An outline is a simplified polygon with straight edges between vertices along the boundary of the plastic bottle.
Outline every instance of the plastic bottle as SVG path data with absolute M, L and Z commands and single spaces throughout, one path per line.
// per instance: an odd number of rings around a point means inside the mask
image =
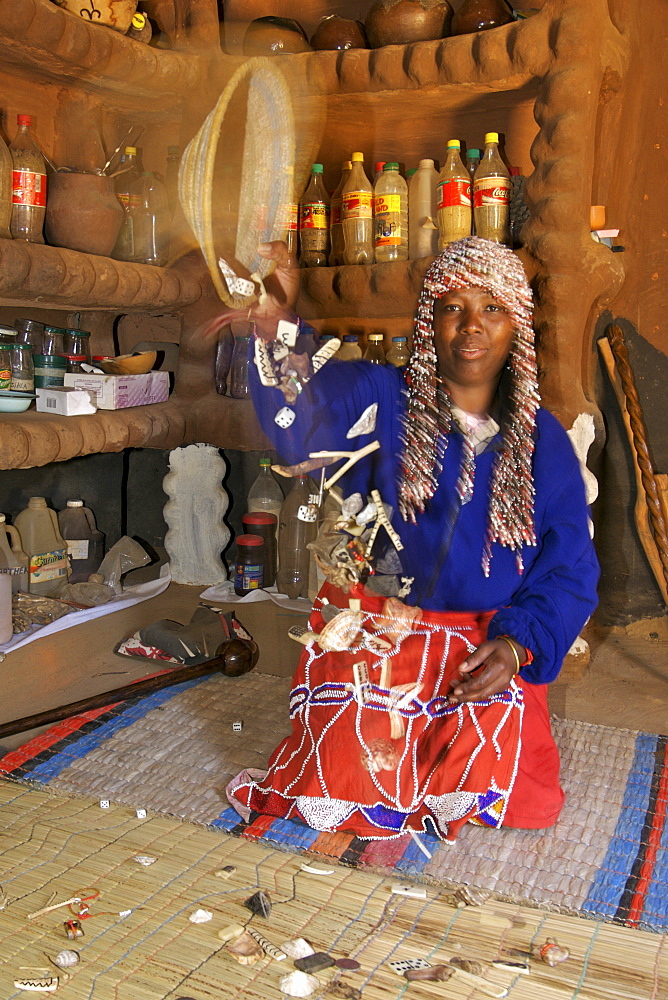
M 386 162 L 383 168 L 383 173 L 376 183 L 374 190 L 374 245 L 375 259 L 376 263 L 404 260 L 408 260 L 408 188 L 406 182 L 399 172 L 399 165 L 395 162 Z
M 311 178 L 299 205 L 299 225 L 300 265 L 304 267 L 321 267 L 327 265 L 329 249 L 329 199 L 323 181 L 323 164 L 314 163 L 312 167 Z
M 277 576 L 277 590 L 292 599 L 308 595 L 309 575 L 311 556 L 307 545 L 315 539 L 317 531 L 318 508 L 310 503 L 310 491 L 308 477 L 300 476 L 295 479 L 294 486 L 282 504 L 279 519 L 279 566 Z
M 271 462 L 269 458 L 263 457 L 259 462 L 260 470 L 249 491 L 247 501 L 247 509 L 249 513 L 256 512 L 262 512 L 274 514 L 279 518 L 284 500 L 283 493 L 271 470 Z
M 12 586 L 13 574 L 11 568 L 7 562 L 4 551 L 0 551 L 0 643 L 3 644 L 10 642 L 13 636 L 12 613 Z
M 230 370 L 235 340 L 229 326 L 224 326 L 219 333 L 217 344 L 215 362 L 215 381 L 217 394 L 225 395 L 226 391 L 228 375 Z
M 364 158 L 362 152 L 353 152 L 352 157 L 352 166 L 350 174 L 343 188 L 342 199 L 343 261 L 346 265 L 359 264 L 371 264 L 374 260 L 372 188 L 364 170 Z
M 409 184 L 409 258 L 414 259 L 435 255 L 438 251 L 437 196 L 438 173 L 435 168 L 433 159 L 422 159 L 416 172 L 411 178 Z
M 23 550 L 20 536 L 18 530 L 13 526 L 6 523 L 6 517 L 4 513 L 0 513 L 0 550 L 4 555 L 7 567 L 15 569 L 22 569 L 24 572 L 12 574 L 11 579 L 11 588 L 14 593 L 19 591 L 28 592 L 29 582 L 29 557 Z
M 236 540 L 237 552 L 235 566 L 234 591 L 239 596 L 245 596 L 253 591 L 262 589 L 264 585 L 264 540 L 256 534 L 243 534 L 238 536 Z
M 524 186 L 526 179 L 521 173 L 519 167 L 510 167 L 511 186 L 509 216 L 509 222 L 512 246 L 516 248 L 521 246 L 520 234 L 524 223 L 528 221 L 530 214 L 524 198 Z
M 383 170 L 387 161 L 377 161 L 374 165 L 374 186 L 378 179 L 382 176 Z
M 384 335 L 381 333 L 371 333 L 367 339 L 367 345 L 363 355 L 363 359 L 373 364 L 385 365 L 387 362 L 383 346 Z
M 167 159 L 164 180 L 168 203 L 170 217 L 173 217 L 179 203 L 178 194 L 178 174 L 180 163 L 180 149 L 178 145 L 171 145 L 167 147 Z
M 298 254 L 299 207 L 293 196 L 293 200 L 289 204 L 280 206 L 278 214 L 282 219 L 282 229 L 284 233 L 284 240 L 287 246 L 290 259 L 296 263 Z
M 351 160 L 343 161 L 340 181 L 332 195 L 330 205 L 330 243 L 329 266 L 337 266 L 343 264 L 343 232 L 341 219 L 342 207 L 342 192 L 351 171 Z
M 8 239 L 12 238 L 10 226 L 12 214 L 13 180 L 13 162 L 11 154 L 3 138 L 0 135 L 0 238 Z
M 336 355 L 339 360 L 346 361 L 358 360 L 362 358 L 362 352 L 358 342 L 358 336 L 353 334 L 344 335 L 342 343 Z
M 93 512 L 83 504 L 82 500 L 69 500 L 65 510 L 58 512 L 58 523 L 62 538 L 66 540 L 71 568 L 70 583 L 87 582 L 91 574 L 96 573 L 104 556 L 104 534 L 98 530 Z
M 386 361 L 388 365 L 393 365 L 397 367 L 402 367 L 408 364 L 410 353 L 408 346 L 407 337 L 403 336 L 392 337 L 392 345 L 386 356 Z
M 31 131 L 31 117 L 27 115 L 17 115 L 18 131 L 9 148 L 13 163 L 12 186 L 12 213 L 10 227 L 13 238 L 40 244 L 44 244 L 43 227 L 46 209 L 47 187 L 46 162 L 34 142 Z
M 23 548 L 29 558 L 29 570 L 30 576 L 29 589 L 30 593 L 46 596 L 55 596 L 63 584 L 67 582 L 69 570 L 67 551 L 67 544 L 60 534 L 56 512 L 47 506 L 45 497 L 31 497 L 28 503 L 28 507 L 19 513 L 15 520 L 15 525 L 20 535 Z
M 248 356 L 250 340 L 250 336 L 235 336 L 231 362 L 228 379 L 230 397 L 237 399 L 244 399 L 250 397 L 250 390 L 248 378 L 249 368 L 249 360 Z
M 470 235 L 472 226 L 471 203 L 471 177 L 461 161 L 459 140 L 449 140 L 447 144 L 447 158 L 439 177 L 437 202 L 438 210 L 438 227 L 439 231 L 438 248 L 442 251 L 449 243 Z
M 511 183 L 509 173 L 498 152 L 498 133 L 490 132 L 485 135 L 485 149 L 474 178 L 474 213 L 475 231 L 479 237 L 506 244 L 510 243 L 509 216 Z
M 162 181 L 153 172 L 145 171 L 134 186 L 133 192 L 138 202 L 131 209 L 130 215 L 132 223 L 133 245 L 132 262 L 164 267 L 168 260 L 170 220 L 166 189 Z
M 474 176 L 480 161 L 481 155 L 480 149 L 474 148 L 469 148 L 466 153 L 466 166 L 473 183 Z
M 116 196 L 124 209 L 125 214 L 112 255 L 114 259 L 130 261 L 134 256 L 133 222 L 130 211 L 137 206 L 137 196 L 134 187 L 139 177 L 139 170 L 136 147 L 127 146 L 122 155 L 117 170 L 121 171 L 116 178 L 114 188 Z

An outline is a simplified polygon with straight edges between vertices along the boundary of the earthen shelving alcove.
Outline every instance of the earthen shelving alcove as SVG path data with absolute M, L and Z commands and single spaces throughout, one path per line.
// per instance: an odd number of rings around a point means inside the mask
M 590 341 L 593 321 L 624 282 L 621 258 L 590 239 L 588 223 L 595 163 L 600 156 L 608 103 L 613 104 L 628 62 L 627 44 L 610 18 L 606 0 L 548 0 L 536 16 L 488 32 L 369 51 L 321 52 L 275 57 L 289 78 L 299 77 L 326 108 L 319 143 L 328 187 L 335 186 L 340 161 L 361 148 L 368 163 L 382 157 L 415 166 L 420 156 L 442 157 L 447 137 L 459 136 L 475 146 L 491 128 L 504 134 L 507 159 L 523 168 L 531 217 L 524 230 L 522 256 L 535 285 L 544 399 L 568 427 L 579 412 L 597 413 L 591 389 Z M 298 18 L 309 32 L 328 11 L 360 16 L 354 0 L 324 6 L 319 0 L 296 2 L 226 0 L 225 9 L 228 54 L 221 51 L 216 0 L 152 0 L 144 6 L 155 11 L 171 41 L 172 49 L 152 49 L 65 12 L 48 0 L 14 0 L 0 5 L 0 76 L 10 134 L 16 112 L 35 114 L 39 141 L 56 163 L 99 162 L 100 138 L 112 149 L 130 124 L 143 126 L 144 163 L 150 168 L 162 170 L 168 142 L 186 143 L 198 128 L 241 59 L 236 49 L 244 20 L 270 12 Z M 122 350 L 124 328 L 140 339 L 180 339 L 181 348 L 174 392 L 167 403 L 76 418 L 57 418 L 33 413 L 2 417 L 0 437 L 0 468 L 36 466 L 81 455 L 133 447 L 169 448 L 199 440 L 224 448 L 261 449 L 265 442 L 248 404 L 217 396 L 212 378 L 215 344 L 194 336 L 197 325 L 220 309 L 200 258 L 191 253 L 167 269 L 128 264 L 56 248 L 0 241 L 0 322 L 28 314 L 64 325 L 66 315 L 76 312 L 83 328 L 92 329 L 94 353 L 112 350 L 114 323 Z M 322 329 L 407 331 L 428 259 L 404 263 L 305 271 L 299 313 Z

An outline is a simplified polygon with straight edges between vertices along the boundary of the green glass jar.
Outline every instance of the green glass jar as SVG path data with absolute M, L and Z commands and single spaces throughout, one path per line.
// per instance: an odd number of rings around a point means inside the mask
M 13 345 L 5 343 L 0 343 L 0 389 L 10 389 L 12 376 L 12 355 Z
M 34 382 L 35 388 L 45 388 L 51 386 L 62 386 L 64 383 L 64 377 L 67 366 L 67 362 L 66 357 L 40 354 L 33 355 L 34 371 Z

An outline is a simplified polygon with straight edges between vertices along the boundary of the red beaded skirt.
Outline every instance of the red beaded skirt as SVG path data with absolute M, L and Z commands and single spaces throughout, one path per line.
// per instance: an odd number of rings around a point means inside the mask
M 513 681 L 508 689 L 491 698 L 467 704 L 449 704 L 448 694 L 459 664 L 485 639 L 492 613 L 420 612 L 419 620 L 407 625 L 382 614 L 384 599 L 359 588 L 351 596 L 360 598 L 364 625 L 345 651 L 325 651 L 315 642 L 304 649 L 295 674 L 290 699 L 291 734 L 272 752 L 268 772 L 242 772 L 227 788 L 229 800 L 246 819 L 254 813 L 300 819 L 318 831 L 350 831 L 363 840 L 399 837 L 410 829 L 428 831 L 451 843 L 467 821 L 490 826 L 544 827 L 555 821 L 564 800 L 558 782 L 558 754 L 550 733 L 545 688 Z M 348 596 L 325 584 L 310 620 L 313 630 L 320 633 L 325 623 L 320 611 L 323 598 L 343 609 L 348 606 Z M 390 650 L 378 650 L 373 636 L 389 637 L 392 641 Z

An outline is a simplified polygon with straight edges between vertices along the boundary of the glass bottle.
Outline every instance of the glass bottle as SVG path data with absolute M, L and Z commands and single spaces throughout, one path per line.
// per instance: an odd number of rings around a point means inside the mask
M 485 135 L 485 150 L 475 174 L 473 189 L 475 231 L 479 237 L 506 244 L 510 243 L 509 217 L 510 213 L 510 191 L 511 185 L 509 172 L 500 156 L 498 149 L 498 133 L 490 132 Z
M 12 235 L 10 227 L 12 214 L 13 188 L 13 163 L 12 156 L 3 138 L 0 135 L 0 238 L 11 239 Z
M 284 499 L 283 493 L 271 470 L 271 460 L 264 456 L 259 463 L 260 470 L 249 490 L 247 501 L 247 509 L 249 513 L 260 512 L 273 514 L 278 518 Z
M 234 345 L 229 375 L 229 395 L 236 399 L 244 399 L 249 397 L 250 391 L 248 378 L 249 364 L 248 354 L 251 336 L 235 336 Z
M 66 354 L 65 343 L 66 330 L 65 329 L 47 325 L 44 329 L 42 340 L 42 355 L 61 356 Z
M 13 345 L 4 343 L 0 343 L 0 390 L 10 390 L 12 378 L 12 367 Z
M 45 497 L 31 497 L 25 509 L 18 514 L 15 520 L 15 526 L 19 533 L 23 549 L 29 557 L 30 593 L 46 596 L 55 596 L 63 584 L 67 582 L 69 571 L 67 544 L 60 534 L 56 512 L 47 506 Z
M 345 265 L 373 263 L 374 257 L 372 198 L 372 187 L 364 170 L 364 158 L 362 152 L 353 152 L 352 157 L 352 166 L 350 174 L 343 188 L 342 197 L 343 262 Z
M 437 196 L 438 173 L 432 159 L 421 159 L 415 173 L 409 181 L 409 256 L 411 260 L 434 255 L 438 252 Z
M 342 343 L 336 355 L 339 360 L 346 361 L 358 360 L 362 358 L 362 352 L 358 342 L 358 336 L 353 334 L 344 335 Z
M 61 536 L 67 543 L 71 569 L 69 583 L 87 582 L 90 575 L 97 572 L 104 556 L 104 534 L 98 530 L 93 512 L 85 506 L 82 500 L 68 500 L 66 508 L 58 513 L 58 523 Z
M 216 350 L 215 363 L 215 381 L 217 393 L 225 396 L 228 377 L 231 365 L 235 339 L 229 326 L 224 326 L 219 333 Z
M 406 336 L 397 336 L 392 338 L 392 345 L 386 356 L 386 361 L 388 365 L 392 365 L 398 367 L 402 367 L 408 364 L 410 353 Z
M 438 224 L 439 232 L 438 249 L 443 250 L 449 243 L 470 235 L 472 222 L 471 207 L 471 181 L 470 176 L 461 160 L 459 140 L 454 139 L 447 142 L 447 158 L 439 177 L 437 202 L 438 208 Z
M 384 335 L 381 333 L 371 333 L 367 339 L 367 345 L 363 355 L 363 359 L 373 364 L 385 365 L 387 362 L 383 346 Z
M 64 338 L 65 346 L 65 355 L 85 356 L 85 360 L 89 363 L 91 358 L 90 343 L 90 332 L 73 329 L 66 329 Z
M 16 334 L 16 342 L 29 345 L 32 349 L 33 353 L 42 353 L 42 342 L 43 338 L 44 324 L 30 319 L 17 319 L 14 323 Z
M 480 149 L 474 148 L 469 148 L 466 153 L 466 166 L 473 183 L 474 176 L 480 161 L 481 155 Z
M 169 236 L 170 224 L 166 190 L 162 181 L 152 171 L 144 171 L 134 187 L 133 192 L 137 198 L 137 205 L 131 209 L 132 230 L 134 246 L 132 258 L 133 262 L 159 266 L 165 266 L 168 260 Z
M 18 131 L 9 148 L 13 163 L 12 186 L 12 213 L 10 225 L 12 238 L 40 244 L 44 243 L 43 229 L 46 207 L 47 187 L 46 164 L 33 139 L 31 131 L 31 115 L 17 115 Z
M 327 265 L 329 248 L 329 199 L 323 183 L 323 164 L 314 163 L 312 167 L 311 178 L 299 205 L 299 243 L 300 253 L 299 262 L 302 267 L 321 267 Z
M 343 264 L 343 231 L 341 219 L 342 207 L 342 193 L 352 167 L 351 160 L 343 161 L 340 181 L 331 197 L 330 208 L 330 252 L 328 262 L 330 266 L 338 266 Z
M 277 576 L 277 590 L 292 599 L 308 595 L 309 573 L 311 555 L 307 545 L 316 539 L 317 528 L 318 508 L 310 502 L 310 491 L 308 477 L 300 476 L 295 479 L 294 486 L 282 504 L 279 519 L 279 566 Z
M 377 263 L 408 260 L 408 188 L 406 182 L 399 172 L 399 164 L 395 162 L 386 162 L 383 168 L 383 173 L 374 187 L 374 256 Z
M 124 209 L 125 214 L 112 255 L 114 259 L 127 261 L 132 260 L 134 253 L 133 224 L 131 213 L 132 209 L 137 207 L 137 195 L 134 191 L 134 187 L 139 177 L 139 171 L 136 147 L 126 146 L 119 163 L 118 175 L 115 179 L 114 189 L 116 196 Z
M 12 348 L 11 375 L 11 391 L 30 392 L 34 391 L 34 366 L 32 356 L 32 349 L 30 345 L 22 344 L 17 344 Z
M 167 160 L 164 179 L 170 216 L 173 217 L 179 203 L 178 194 L 178 175 L 180 163 L 180 149 L 178 145 L 171 145 L 167 147 Z

